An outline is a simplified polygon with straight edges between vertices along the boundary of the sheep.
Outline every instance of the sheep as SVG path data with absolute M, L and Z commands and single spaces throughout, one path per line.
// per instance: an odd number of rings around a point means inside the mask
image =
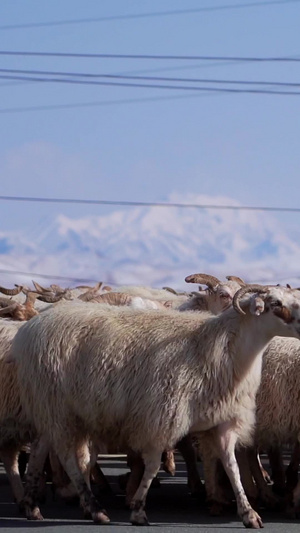
M 6 359 L 11 346 L 12 340 L 19 329 L 22 325 L 22 322 L 16 322 L 4 319 L 0 319 L 0 389 L 1 393 L 0 410 L 0 454 L 13 491 L 14 496 L 20 507 L 22 504 L 24 492 L 18 466 L 18 457 L 21 447 L 29 442 L 32 438 L 31 427 L 27 422 L 23 415 L 23 411 L 21 405 L 15 365 L 7 364 Z
M 194 293 L 193 297 L 181 304 L 178 308 L 181 311 L 186 311 L 190 310 L 197 311 L 209 311 L 214 314 L 218 314 L 229 308 L 232 304 L 233 297 L 238 290 L 245 285 L 245 282 L 240 278 L 233 276 L 227 276 L 227 282 L 223 282 L 213 276 L 201 273 L 189 275 L 184 279 L 188 283 L 206 284 L 208 288 L 204 291 L 202 290 L 197 293 Z
M 222 282 L 217 278 L 207 274 L 200 273 L 187 276 L 184 280 L 188 283 L 206 284 L 209 289 L 196 292 L 183 303 L 178 306 L 174 305 L 176 300 L 169 302 L 164 302 L 163 307 L 170 303 L 170 307 L 174 307 L 181 311 L 209 311 L 214 314 L 218 314 L 228 308 L 232 303 L 233 296 L 245 283 L 241 278 L 234 276 L 227 276 L 227 282 Z M 190 438 L 186 437 L 182 442 L 176 444 L 185 460 L 188 472 L 188 484 L 193 495 L 204 495 L 205 490 L 200 479 L 197 468 L 195 452 Z M 163 465 L 164 470 L 174 475 L 175 471 L 175 465 L 173 453 L 170 451 L 164 456 Z M 134 479 L 141 479 L 144 469 L 141 460 L 134 464 L 134 459 L 130 458 L 130 465 L 135 468 Z M 136 488 L 134 483 L 130 480 L 126 493 L 126 500 L 128 504 Z M 134 304 L 128 295 L 125 297 L 124 293 L 118 293 L 122 297 L 119 299 L 134 307 Z M 109 301 L 109 295 L 102 295 L 96 299 L 99 302 L 104 300 Z M 173 289 L 166 287 L 163 289 L 176 293 Z M 116 293 L 111 293 L 112 298 Z M 120 301 L 116 298 L 116 302 Z
M 258 448 L 268 450 L 273 447 L 276 452 L 279 447 L 285 444 L 297 444 L 294 451 L 295 458 L 299 456 L 298 449 L 300 442 L 300 407 L 299 390 L 300 356 L 300 343 L 295 339 L 286 339 L 278 337 L 272 340 L 266 349 L 263 355 L 262 377 L 257 396 L 255 443 Z M 250 452 L 251 466 L 254 471 L 256 482 L 265 500 L 272 499 L 268 487 L 264 482 L 256 463 L 254 454 Z M 293 502 L 295 509 L 300 505 L 300 483 L 293 493 Z M 283 485 L 284 476 L 283 472 L 277 471 L 277 478 L 282 479 L 281 486 Z
M 46 435 L 78 492 L 83 510 L 91 514 L 94 521 L 104 523 L 110 520 L 89 489 L 87 441 L 89 437 L 109 442 L 120 442 L 123 448 L 140 451 L 145 464 L 145 471 L 139 487 L 131 502 L 131 523 L 146 524 L 145 499 L 151 482 L 159 469 L 162 450 L 172 448 L 185 434 L 208 430 L 233 487 L 237 503 L 238 512 L 245 526 L 257 528 L 262 526 L 261 518 L 250 506 L 242 486 L 234 453 L 236 442 L 246 443 L 250 441 L 255 419 L 255 395 L 260 379 L 262 352 L 269 341 L 276 335 L 300 337 L 300 292 L 282 287 L 244 286 L 233 297 L 233 307 L 218 316 L 202 313 L 182 313 L 166 310 L 163 314 L 150 310 L 140 311 L 124 308 L 93 306 L 87 303 L 65 304 L 51 308 L 22 326 L 13 340 L 11 358 L 16 361 L 22 400 L 28 418 L 40 435 Z M 24 502 L 28 518 L 41 518 L 35 500 L 35 468 L 34 456 L 27 474 L 27 487 Z
M 300 433 L 300 401 L 299 396 L 300 344 L 298 340 L 276 337 L 269 344 L 263 354 L 261 382 L 256 397 L 256 422 L 254 438 L 255 447 L 247 450 L 241 450 L 239 458 L 243 463 L 241 474 L 244 478 L 244 489 L 255 498 L 257 492 L 253 486 L 252 476 L 254 477 L 259 494 L 264 503 L 270 506 L 278 505 L 279 501 L 264 480 L 258 460 L 256 448 L 268 451 L 272 469 L 275 469 L 275 477 L 276 489 L 282 493 L 285 488 L 285 476 L 280 451 L 281 445 L 290 445 L 296 443 L 292 455 L 293 461 L 290 465 L 288 475 L 294 478 L 292 469 L 297 470 L 299 459 Z M 206 453 L 206 485 L 212 492 L 217 491 L 217 504 L 214 509 L 223 501 L 219 491 L 219 487 L 214 487 L 215 465 Z M 292 513 L 300 504 L 300 482 L 293 492 L 293 507 L 288 507 L 288 512 Z M 205 451 L 209 448 L 204 435 L 200 444 L 200 449 Z M 289 478 L 287 489 L 292 489 Z M 248 460 L 244 457 L 246 453 Z

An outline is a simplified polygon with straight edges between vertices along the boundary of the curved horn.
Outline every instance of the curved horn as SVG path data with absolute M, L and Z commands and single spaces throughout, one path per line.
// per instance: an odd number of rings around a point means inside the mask
M 239 284 L 241 285 L 239 286 L 246 286 L 245 280 L 244 282 L 241 278 L 240 278 L 236 276 L 226 276 L 226 279 L 230 281 L 234 281 L 238 283 Z
M 63 295 L 56 295 L 47 293 L 43 294 L 38 293 L 37 297 L 38 299 L 47 303 L 54 303 L 59 301 L 62 299 Z
M 45 288 L 43 287 L 39 284 L 33 280 L 32 281 L 32 282 L 37 292 L 41 294 L 47 293 L 51 292 L 50 293 L 53 291 L 49 288 Z
M 2 292 L 4 294 L 13 296 L 18 294 L 22 291 L 23 287 L 24 286 L 18 286 L 14 289 L 7 289 L 1 286 L 0 287 L 0 292 Z
M 69 289 L 65 289 L 56 284 L 52 284 L 50 285 L 51 291 L 52 291 L 60 293 L 65 291 Z
M 244 315 L 246 314 L 241 308 L 239 303 L 241 298 L 247 293 L 251 292 L 251 293 L 255 292 L 260 293 L 266 292 L 268 290 L 268 286 L 258 285 L 245 285 L 234 294 L 232 303 L 233 307 L 239 314 L 243 314 Z
M 178 293 L 173 289 L 169 287 L 162 287 L 162 289 L 172 293 L 173 294 L 177 295 Z
M 104 282 L 98 282 L 94 287 L 90 287 L 87 291 L 79 296 L 78 295 L 78 299 L 82 300 L 87 302 L 94 298 L 96 294 L 101 287 L 103 283 Z
M 205 274 L 199 273 L 200 274 L 196 274 L 190 275 L 185 278 L 185 282 L 190 283 L 202 283 L 206 285 L 210 288 L 213 289 L 222 282 L 217 278 L 213 276 Z

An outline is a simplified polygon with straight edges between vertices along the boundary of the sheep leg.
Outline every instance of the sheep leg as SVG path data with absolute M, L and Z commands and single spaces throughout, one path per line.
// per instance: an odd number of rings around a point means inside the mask
M 192 496 L 198 496 L 205 497 L 205 489 L 203 484 L 200 478 L 197 466 L 196 451 L 193 445 L 192 440 L 190 435 L 187 435 L 178 442 L 176 446 L 183 458 L 186 464 L 187 473 L 188 481 L 188 486 L 191 492 Z
M 54 500 L 56 495 L 68 502 L 78 501 L 78 495 L 76 490 L 62 466 L 56 453 L 51 449 L 49 453 L 49 460 L 51 468 L 52 474 L 52 484 L 53 498 Z
M 19 454 L 19 450 L 15 449 L 10 449 L 6 448 L 1 450 L 1 458 L 5 469 L 15 498 L 21 510 L 23 502 L 24 494 L 24 490 L 19 470 L 18 459 Z
M 238 465 L 235 454 L 235 447 L 237 440 L 237 435 L 233 422 L 225 422 L 217 427 L 216 441 L 222 463 L 231 483 L 236 499 L 238 513 L 246 527 L 257 528 L 263 527 L 262 521 L 259 515 L 252 508 L 248 500 L 242 485 Z
M 112 494 L 113 492 L 111 487 L 106 477 L 102 471 L 98 463 L 97 462 L 99 450 L 99 446 L 94 443 L 90 447 L 91 465 L 90 467 L 91 481 L 97 484 L 98 489 Z
M 222 464 L 219 463 L 218 459 L 210 454 L 203 454 L 202 461 L 203 459 L 203 467 L 206 495 L 206 502 L 209 508 L 210 515 L 215 516 L 219 516 L 223 512 L 224 508 L 229 506 L 233 498 L 225 493 L 226 487 L 224 485 L 225 473 Z M 225 484 L 229 481 L 227 475 Z M 232 488 L 230 485 L 230 489 L 232 493 Z
M 285 469 L 282 457 L 281 450 L 279 446 L 273 446 L 267 451 L 272 474 L 273 486 L 272 490 L 279 495 L 284 496 L 286 491 L 285 482 Z
M 143 476 L 139 486 L 131 502 L 130 506 L 132 510 L 130 520 L 133 525 L 148 525 L 148 522 L 145 510 L 146 497 L 152 481 L 157 474 L 160 468 L 161 462 L 161 457 L 162 451 L 156 449 L 147 451 L 143 451 L 142 456 L 145 467 Z
M 233 498 L 232 488 L 223 467 L 218 458 L 219 454 L 216 448 L 215 437 L 215 430 L 198 433 L 197 439 L 197 448 L 202 460 L 206 495 L 206 503 L 208 504 L 210 515 L 217 516 L 222 513 L 224 506 L 228 507 L 231 503 Z M 228 486 L 230 489 L 230 495 L 228 492 Z
M 40 485 L 40 481 L 43 475 L 45 461 L 50 449 L 49 441 L 44 437 L 40 437 L 34 441 L 34 442 L 31 446 L 31 451 L 26 476 L 24 502 L 25 513 L 28 520 L 44 520 L 38 505 L 38 498 Z
M 236 449 L 236 456 L 239 467 L 240 475 L 243 487 L 248 498 L 252 504 L 257 501 L 258 497 L 258 489 L 254 482 L 249 459 L 248 454 L 248 450 L 244 448 Z
M 144 463 L 141 455 L 137 453 L 130 450 L 127 455 L 127 464 L 131 471 L 129 475 L 128 481 L 126 487 L 126 498 L 125 503 L 129 506 L 141 482 L 144 472 Z
M 248 448 L 247 453 L 250 465 L 251 471 L 253 475 L 256 485 L 258 489 L 260 498 L 268 508 L 274 509 L 280 502 L 279 498 L 275 495 L 270 487 L 266 482 L 262 471 L 260 465 L 256 448 L 250 447 L 252 448 Z
M 261 471 L 266 483 L 269 484 L 273 483 L 270 475 L 268 471 L 263 467 L 260 457 L 259 452 L 257 452 L 257 458 Z M 280 450 L 279 448 L 275 448 L 276 465 L 278 460 L 278 458 L 280 462 L 281 454 Z M 269 458 L 273 455 L 272 454 L 271 452 L 269 456 L 268 454 L 270 466 L 272 463 L 272 459 Z
M 86 440 L 76 441 L 71 448 L 62 440 L 55 447 L 60 461 L 77 491 L 80 499 L 80 503 L 85 516 L 91 516 L 94 522 L 104 524 L 108 523 L 110 520 L 105 511 L 102 509 L 100 504 L 91 491 L 90 480 L 90 454 L 87 441 Z

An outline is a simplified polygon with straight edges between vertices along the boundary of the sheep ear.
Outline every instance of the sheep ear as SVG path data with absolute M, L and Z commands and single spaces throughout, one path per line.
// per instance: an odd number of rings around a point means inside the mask
M 263 300 L 260 296 L 254 296 L 251 298 L 250 305 L 250 313 L 258 316 L 262 314 L 265 308 L 265 304 Z

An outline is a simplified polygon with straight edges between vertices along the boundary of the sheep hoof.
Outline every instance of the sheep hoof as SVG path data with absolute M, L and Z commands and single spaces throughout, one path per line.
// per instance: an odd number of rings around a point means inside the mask
M 243 518 L 242 516 L 244 526 L 247 528 L 259 529 L 264 527 L 262 520 L 258 513 L 257 513 L 252 509 L 243 514 Z
M 132 525 L 144 526 L 148 526 L 150 525 L 147 518 L 145 511 L 141 510 L 135 511 L 137 510 L 133 510 L 131 514 L 130 521 Z
M 94 522 L 94 523 L 101 524 L 106 524 L 110 522 L 110 520 L 105 510 L 100 510 L 102 511 L 93 512 L 92 514 L 92 518 Z
M 38 507 L 35 507 L 29 511 L 27 509 L 26 517 L 27 515 L 27 520 L 37 521 L 41 521 L 44 519 Z

